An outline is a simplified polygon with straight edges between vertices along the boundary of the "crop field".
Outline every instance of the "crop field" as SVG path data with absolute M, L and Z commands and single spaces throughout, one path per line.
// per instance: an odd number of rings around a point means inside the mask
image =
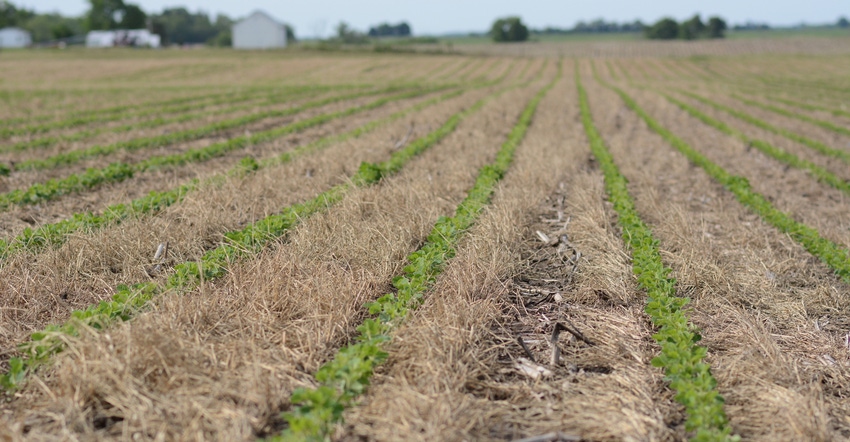
M 0 440 L 239 440 L 437 441 L 508 440 L 551 441 L 850 441 L 850 75 L 850 53 L 830 50 L 797 55 L 734 50 L 727 55 L 561 56 L 554 54 L 455 55 L 209 51 L 7 51 L 0 59 Z

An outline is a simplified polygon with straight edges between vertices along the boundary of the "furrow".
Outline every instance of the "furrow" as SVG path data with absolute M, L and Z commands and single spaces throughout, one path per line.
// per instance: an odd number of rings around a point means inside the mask
M 703 361 L 707 353 L 707 349 L 696 344 L 700 339 L 699 333 L 690 321 L 684 309 L 689 300 L 677 295 L 676 281 L 669 276 L 671 269 L 663 263 L 657 241 L 636 210 L 633 199 L 629 192 L 626 179 L 620 172 L 611 154 L 594 125 L 586 92 L 581 84 L 580 75 L 576 69 L 576 80 L 579 90 L 582 118 L 591 146 L 591 150 L 599 162 L 605 177 L 606 189 L 615 211 L 619 214 L 618 224 L 623 228 L 622 236 L 631 251 L 634 272 L 641 287 L 647 291 L 648 300 L 646 310 L 659 332 L 652 336 L 661 347 L 660 355 L 652 360 L 653 365 L 664 369 L 671 388 L 676 391 L 676 398 L 685 408 L 687 413 L 686 430 L 694 433 L 693 440 L 707 441 L 716 440 L 732 440 L 731 431 L 723 407 L 723 398 L 716 390 L 716 381 L 711 374 L 709 365 Z
M 343 411 L 352 405 L 369 384 L 374 368 L 386 359 L 387 354 L 382 348 L 392 332 L 406 317 L 409 312 L 416 309 L 444 269 L 445 262 L 455 256 L 457 243 L 489 203 L 498 183 L 510 167 L 516 150 L 526 133 L 541 100 L 560 78 L 560 67 L 558 75 L 530 100 L 493 162 L 481 168 L 473 186 L 456 210 L 453 217 L 439 219 L 421 248 L 406 258 L 408 264 L 402 275 L 392 281 L 396 290 L 367 305 L 370 314 L 377 317 L 366 319 L 357 329 L 356 342 L 340 349 L 332 359 L 321 367 L 316 374 L 317 388 L 295 390 L 290 401 L 299 405 L 286 416 L 290 426 L 281 436 L 270 440 L 323 440 L 329 437 L 335 424 L 341 420 Z
M 54 135 L 22 141 L 6 146 L 0 147 L 0 152 L 24 152 L 37 149 L 44 149 L 64 143 L 88 140 L 104 133 L 123 133 L 138 129 L 155 128 L 171 124 L 189 122 L 206 117 L 232 113 L 253 108 L 259 106 L 279 104 L 281 100 L 289 100 L 306 96 L 312 96 L 325 91 L 325 88 L 304 88 L 271 93 L 264 92 L 260 98 L 255 94 L 247 95 L 238 99 L 225 99 L 215 102 L 205 103 L 201 106 L 215 106 L 223 104 L 227 106 L 210 110 L 190 113 L 199 109 L 199 105 L 193 104 L 175 109 L 164 109 L 152 112 L 155 118 L 133 122 L 116 126 L 97 128 L 89 128 L 70 134 Z M 15 170 L 21 170 L 45 168 L 47 166 L 36 161 L 30 164 L 27 160 L 15 162 Z M 169 117 L 161 116 L 166 113 L 177 114 Z M 246 101 L 253 101 L 247 104 L 236 104 Z
M 754 190 L 746 178 L 733 175 L 694 149 L 679 137 L 656 121 L 647 113 L 628 95 L 621 89 L 608 85 L 620 96 L 627 106 L 639 115 L 653 131 L 659 134 L 669 143 L 683 154 L 693 163 L 702 168 L 713 178 L 735 195 L 737 199 L 767 222 L 790 236 L 812 254 L 824 262 L 844 280 L 850 280 L 850 250 L 822 237 L 816 229 L 795 220 L 788 214 L 779 210 L 765 197 Z
M 745 142 L 771 157 L 787 165 L 805 170 L 817 180 L 824 183 L 845 193 L 850 194 L 850 184 L 827 170 L 810 161 L 802 159 L 763 140 L 753 138 L 734 128 L 701 112 L 695 108 L 664 93 L 666 99 L 697 119 L 710 126 L 715 128 L 724 133 Z
M 754 126 L 779 135 L 809 147 L 819 153 L 840 159 L 846 163 L 850 163 L 850 152 L 830 147 L 823 143 L 784 128 L 775 126 L 765 121 L 752 116 L 743 111 L 732 108 L 691 92 L 679 91 L 686 95 L 709 106 L 727 113 Z M 726 132 L 741 139 L 747 138 L 745 135 L 733 129 L 727 128 L 733 132 Z M 717 127 L 712 121 L 711 125 Z M 727 129 L 720 129 L 725 132 Z
M 334 119 L 354 114 L 381 106 L 389 102 L 414 97 L 439 90 L 434 88 L 404 93 L 376 100 L 369 104 L 357 106 L 341 111 L 320 115 L 277 128 L 249 135 L 240 136 L 201 148 L 195 148 L 171 155 L 153 156 L 137 163 L 130 164 L 117 162 L 102 168 L 92 168 L 83 173 L 73 174 L 61 179 L 54 179 L 0 195 L 0 210 L 7 210 L 13 205 L 30 205 L 54 199 L 67 194 L 82 192 L 107 183 L 116 183 L 131 178 L 136 174 L 157 168 L 179 166 L 190 163 L 201 162 L 220 156 L 232 151 L 242 149 L 249 145 L 264 142 L 291 133 L 298 132 L 310 127 L 322 124 Z M 198 129 L 184 132 L 174 137 L 170 134 L 165 136 L 135 140 L 127 143 L 126 149 L 136 149 L 159 143 L 171 143 L 182 138 L 193 137 L 203 130 Z M 274 113 L 291 115 L 306 109 L 359 96 L 368 96 L 374 93 L 362 93 L 351 95 L 334 97 Z M 210 126 L 204 130 L 214 130 Z
M 232 262 L 244 259 L 259 252 L 270 243 L 276 240 L 304 219 L 339 202 L 351 188 L 370 185 L 398 172 L 412 159 L 431 147 L 453 132 L 461 121 L 482 108 L 494 94 L 480 100 L 470 107 L 452 116 L 440 127 L 392 154 L 387 161 L 377 164 L 363 163 L 358 172 L 351 177 L 348 183 L 338 185 L 303 203 L 292 205 L 279 212 L 252 223 L 243 229 L 225 234 L 225 242 L 204 254 L 199 260 L 185 262 L 178 265 L 164 283 L 142 283 L 131 286 L 121 286 L 110 301 L 103 301 L 84 310 L 74 311 L 71 315 L 72 319 L 60 326 L 50 326 L 43 331 L 32 334 L 30 341 L 18 347 L 26 357 L 9 360 L 9 372 L 0 377 L 0 384 L 7 389 L 18 389 L 32 370 L 48 362 L 52 356 L 62 351 L 67 343 L 63 336 L 78 336 L 83 329 L 91 328 L 102 329 L 112 322 L 129 320 L 155 297 L 165 292 L 186 292 L 202 284 L 226 275 Z
M 28 228 L 9 242 L 0 239 L 0 261 L 12 254 L 22 252 L 37 253 L 46 247 L 54 247 L 63 244 L 68 235 L 80 231 L 90 232 L 109 225 L 118 224 L 126 219 L 152 215 L 182 200 L 186 195 L 202 186 L 216 185 L 229 176 L 248 174 L 269 167 L 288 163 L 302 156 L 319 151 L 333 144 L 342 142 L 350 138 L 357 138 L 376 129 L 381 126 L 448 99 L 461 95 L 465 91 L 460 90 L 444 94 L 395 113 L 387 117 L 372 121 L 345 133 L 327 136 L 306 145 L 301 146 L 272 158 L 258 161 L 251 157 L 247 157 L 227 172 L 209 177 L 202 182 L 195 180 L 167 191 L 154 192 L 125 204 L 118 204 L 108 207 L 100 215 L 89 212 L 75 214 L 63 221 L 42 225 L 35 229 Z

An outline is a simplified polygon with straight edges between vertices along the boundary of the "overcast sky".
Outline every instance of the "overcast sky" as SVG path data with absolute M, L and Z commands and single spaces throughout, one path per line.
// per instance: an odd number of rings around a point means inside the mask
M 487 30 L 495 18 L 508 15 L 520 15 L 526 23 L 535 28 L 549 26 L 570 27 L 580 20 L 588 21 L 598 18 L 620 22 L 640 19 L 650 23 L 666 15 L 680 20 L 700 12 L 704 17 L 718 14 L 731 24 L 742 23 L 749 20 L 778 25 L 835 22 L 839 16 L 850 16 L 850 0 L 701 0 L 653 0 L 649 1 L 619 0 L 574 1 L 556 0 L 321 0 L 284 1 L 276 0 L 124 0 L 130 3 L 137 3 L 147 12 L 160 12 L 164 7 L 183 6 L 194 12 L 200 9 L 212 14 L 223 13 L 236 18 L 246 15 L 256 9 L 264 10 L 279 20 L 294 26 L 297 34 L 302 37 L 331 35 L 336 24 L 344 20 L 356 29 L 365 30 L 370 26 L 385 22 L 395 23 L 406 20 L 411 26 L 414 34 L 420 35 Z M 45 12 L 57 11 L 67 15 L 82 15 L 88 8 L 88 0 L 12 0 L 12 3 Z

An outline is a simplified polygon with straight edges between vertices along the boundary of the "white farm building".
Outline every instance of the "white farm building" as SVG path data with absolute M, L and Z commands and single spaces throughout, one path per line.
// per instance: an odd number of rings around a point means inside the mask
M 160 36 L 152 33 L 145 29 L 137 29 L 133 30 L 113 30 L 91 31 L 86 35 L 86 46 L 92 48 L 98 48 L 119 46 L 146 47 L 156 48 L 160 47 Z
M 232 27 L 232 40 L 233 48 L 238 49 L 259 49 L 282 48 L 287 45 L 287 41 L 286 28 L 284 24 L 279 22 L 267 14 L 261 11 L 256 11 L 248 17 L 236 23 Z
M 30 46 L 32 42 L 31 34 L 27 31 L 23 29 L 15 27 L 9 27 L 0 29 L 0 48 L 22 48 Z

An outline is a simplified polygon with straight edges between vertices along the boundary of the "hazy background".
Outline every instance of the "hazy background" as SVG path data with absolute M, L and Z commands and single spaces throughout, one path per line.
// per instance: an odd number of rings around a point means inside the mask
M 148 13 L 158 12 L 167 7 L 184 6 L 192 11 L 202 10 L 213 15 L 223 13 L 233 18 L 244 17 L 256 9 L 262 9 L 276 18 L 293 26 L 300 38 L 327 37 L 333 34 L 337 23 L 344 21 L 357 29 L 366 29 L 378 23 L 408 21 L 415 35 L 430 35 L 487 31 L 496 16 L 519 15 L 531 28 L 558 27 L 571 27 L 579 20 L 588 21 L 603 17 L 607 21 L 625 22 L 639 19 L 646 23 L 651 23 L 666 15 L 682 21 L 698 12 L 704 16 L 720 15 L 731 25 L 751 21 L 778 26 L 791 26 L 801 24 L 834 23 L 839 16 L 850 16 L 850 0 L 767 1 L 721 0 L 710 1 L 660 0 L 645 2 L 630 0 L 603 0 L 574 2 L 558 0 L 450 0 L 372 0 L 366 1 L 332 0 L 290 1 L 268 0 L 134 0 Z M 71 16 L 82 16 L 90 7 L 87 0 L 17 0 L 14 4 L 41 12 L 57 12 Z

